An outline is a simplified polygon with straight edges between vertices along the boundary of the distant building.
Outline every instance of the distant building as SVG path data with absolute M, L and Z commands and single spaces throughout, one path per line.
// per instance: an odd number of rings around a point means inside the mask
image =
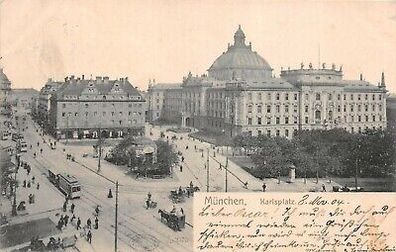
M 34 114 L 37 116 L 37 119 L 40 124 L 46 128 L 50 127 L 49 126 L 49 114 L 51 103 L 50 105 L 50 100 L 52 96 L 64 83 L 59 81 L 54 81 L 50 78 L 47 82 L 41 89 L 39 93 L 38 101 L 36 101 L 37 105 L 37 109 Z
M 109 77 L 96 77 L 95 81 L 92 79 L 76 78 L 73 76 L 67 78 L 52 96 L 50 100 L 49 119 L 51 132 L 59 138 L 98 138 L 101 132 L 101 137 L 121 137 L 127 134 L 131 134 L 136 135 L 144 133 L 144 126 L 145 122 L 144 107 L 145 101 L 137 90 L 132 86 L 127 77 L 116 80 L 110 80 Z
M 14 108 L 22 108 L 26 110 L 31 110 L 32 108 L 35 104 L 36 99 L 38 99 L 39 95 L 39 91 L 36 90 L 32 88 L 24 88 L 20 89 L 12 89 L 9 96 L 9 101 Z
M 5 74 L 2 67 L 1 69 L 0 67 L 0 116 L 5 116 L 10 115 L 11 111 L 11 109 L 10 104 L 8 100 L 9 98 L 9 94 L 11 90 L 11 83 L 8 78 Z
M 165 104 L 165 95 L 167 90 L 175 89 L 179 89 L 181 88 L 181 84 L 172 83 L 160 83 L 156 84 L 154 80 L 150 80 L 148 89 L 147 93 L 148 107 L 148 121 L 150 122 L 154 122 L 161 118 L 162 114 Z M 168 115 L 167 118 L 169 117 Z
M 149 85 L 150 100 L 149 109 L 150 119 L 154 120 L 160 116 L 167 120 L 186 126 L 209 130 L 232 137 L 242 133 L 247 133 L 254 136 L 262 134 L 291 138 L 296 131 L 301 130 L 342 128 L 353 133 L 359 133 L 369 129 L 383 129 L 387 126 L 386 107 L 386 93 L 385 78 L 383 72 L 380 81 L 377 86 L 364 81 L 362 74 L 358 80 L 344 80 L 342 66 L 336 69 L 335 63 L 328 67 L 323 63 L 321 67 L 314 68 L 311 63 L 306 67 L 302 62 L 299 69 L 281 69 L 280 78 L 275 78 L 272 74 L 272 69 L 265 59 L 252 49 L 252 43 L 246 44 L 244 31 L 239 27 L 234 36 L 234 44 L 228 46 L 227 51 L 221 54 L 210 67 L 207 75 L 194 76 L 190 73 L 184 78 L 180 86 L 176 85 L 172 88 L 156 84 Z

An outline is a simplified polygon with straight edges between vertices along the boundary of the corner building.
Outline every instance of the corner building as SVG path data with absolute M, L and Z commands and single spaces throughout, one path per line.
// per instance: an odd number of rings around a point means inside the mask
M 363 132 L 368 129 L 382 129 L 386 127 L 386 90 L 384 74 L 382 72 L 381 81 L 376 85 L 371 84 L 361 78 L 357 80 L 344 80 L 342 66 L 337 68 L 333 63 L 329 68 L 323 63 L 321 68 L 316 69 L 310 64 L 306 68 L 302 63 L 299 69 L 281 70 L 280 78 L 273 78 L 272 69 L 265 59 L 252 50 L 252 44 L 247 45 L 245 41 L 245 35 L 240 26 L 234 36 L 234 45 L 228 45 L 227 51 L 218 57 L 208 70 L 208 74 L 194 76 L 190 73 L 184 78 L 182 84 L 176 88 L 170 88 L 162 91 L 163 100 L 162 109 L 159 116 L 181 125 L 214 131 L 231 137 L 245 132 L 254 135 L 265 134 L 271 136 L 279 136 L 291 138 L 296 131 L 300 130 L 341 128 L 354 133 Z
M 135 87 L 132 86 L 127 77 L 114 80 L 110 80 L 109 77 L 96 77 L 95 81 L 92 79 L 76 78 L 73 76 L 65 78 L 65 82 L 52 95 L 50 99 L 49 120 L 52 133 L 58 138 L 75 138 L 122 137 L 127 134 L 138 135 L 144 134 L 145 114 L 145 100 Z

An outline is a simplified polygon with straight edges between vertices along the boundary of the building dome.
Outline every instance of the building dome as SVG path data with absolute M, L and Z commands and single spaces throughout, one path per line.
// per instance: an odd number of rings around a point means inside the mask
M 228 47 L 228 50 L 216 59 L 208 71 L 210 77 L 221 80 L 242 79 L 254 79 L 271 78 L 272 74 L 272 69 L 265 59 L 251 49 L 251 45 L 245 45 L 245 35 L 240 26 L 239 27 L 234 36 L 234 45 Z
M 9 80 L 3 71 L 2 67 L 1 69 L 0 67 L 0 90 L 9 90 L 11 84 Z

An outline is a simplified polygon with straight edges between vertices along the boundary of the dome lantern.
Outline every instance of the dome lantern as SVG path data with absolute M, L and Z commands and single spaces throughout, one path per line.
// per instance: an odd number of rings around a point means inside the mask
M 235 32 L 234 37 L 234 46 L 239 47 L 244 47 L 246 46 L 245 42 L 245 38 L 246 38 L 244 33 L 242 29 L 241 30 L 241 25 L 239 25 L 238 30 Z

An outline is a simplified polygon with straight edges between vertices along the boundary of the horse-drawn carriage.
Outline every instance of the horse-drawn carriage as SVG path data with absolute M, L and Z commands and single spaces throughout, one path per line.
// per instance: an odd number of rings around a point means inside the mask
M 170 197 L 173 203 L 180 203 L 185 201 L 184 195 L 184 191 L 180 188 L 177 190 L 171 190 L 170 193 Z
M 200 191 L 200 188 L 197 186 L 188 186 L 190 187 L 186 187 L 186 192 L 189 197 L 189 195 L 193 196 L 195 192 Z
M 185 196 L 189 197 L 194 195 L 195 192 L 200 191 L 200 188 L 197 186 L 190 186 L 192 185 L 188 186 L 184 189 L 181 188 L 183 187 L 179 187 L 178 189 L 170 191 L 170 197 L 173 203 L 177 203 L 184 202 L 185 198 Z
M 179 215 L 179 214 L 169 212 L 165 210 L 159 209 L 158 212 L 161 216 L 161 222 L 165 222 L 167 225 L 169 227 L 176 231 L 181 231 L 185 226 L 185 215 L 183 214 Z

